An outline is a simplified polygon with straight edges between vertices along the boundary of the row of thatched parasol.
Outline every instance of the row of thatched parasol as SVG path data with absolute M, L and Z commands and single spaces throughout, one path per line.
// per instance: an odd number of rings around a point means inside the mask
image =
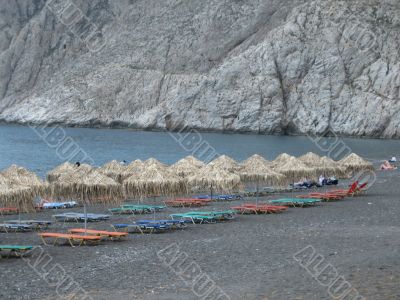
M 207 190 L 211 187 L 220 192 L 239 190 L 243 184 L 262 184 L 274 186 L 284 185 L 295 180 L 318 176 L 319 174 L 344 176 L 351 172 L 373 169 L 372 165 L 354 153 L 337 162 L 327 157 L 321 157 L 310 152 L 298 158 L 285 154 L 281 154 L 273 161 L 268 161 L 257 154 L 240 163 L 225 155 L 220 156 L 207 165 L 190 155 L 172 165 L 168 166 L 154 159 L 149 159 L 145 161 L 136 160 L 126 166 L 114 160 L 97 169 L 85 164 L 77 166 L 67 162 L 48 173 L 46 182 L 41 181 L 35 174 L 16 166 L 12 166 L 0 173 L 0 205 L 15 206 L 28 210 L 33 207 L 33 198 L 40 196 L 48 196 L 52 198 L 77 199 L 85 202 L 116 203 L 126 198 L 155 196 L 160 195 L 170 196 L 189 193 L 193 191 Z

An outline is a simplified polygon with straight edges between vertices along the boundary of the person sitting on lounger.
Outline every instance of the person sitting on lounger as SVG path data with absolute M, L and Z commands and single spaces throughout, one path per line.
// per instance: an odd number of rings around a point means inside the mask
M 398 168 L 394 166 L 389 163 L 389 161 L 383 161 L 385 162 L 381 165 L 380 169 L 383 170 L 393 170 Z

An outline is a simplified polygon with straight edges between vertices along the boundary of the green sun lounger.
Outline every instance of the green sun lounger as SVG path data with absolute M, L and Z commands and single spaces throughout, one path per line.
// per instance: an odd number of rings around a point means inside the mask
M 194 214 L 185 213 L 181 214 L 174 214 L 170 215 L 173 220 L 175 219 L 188 220 L 189 220 L 194 224 L 199 223 L 197 224 L 208 223 L 215 223 L 217 219 L 215 216 L 208 215 Z
M 268 202 L 272 204 L 277 204 L 285 206 L 301 207 L 305 207 L 314 205 L 317 203 L 322 202 L 318 199 L 304 198 L 305 199 L 299 198 L 284 198 L 282 199 L 272 200 Z
M 229 220 L 233 219 L 233 216 L 236 212 L 229 210 L 226 211 L 194 211 L 181 214 L 174 214 L 170 215 L 172 219 L 177 218 L 189 220 L 193 223 L 214 223 L 217 221 Z
M 186 214 L 198 216 L 211 216 L 219 220 L 228 220 L 233 219 L 236 212 L 232 210 L 227 210 L 225 211 L 195 211 L 186 213 Z
M 7 258 L 11 256 L 20 257 L 26 253 L 27 252 L 33 249 L 33 246 L 26 246 L 8 245 L 0 245 L 0 251 L 1 253 L 6 252 L 7 254 L 5 255 Z M 4 256 L 2 255 L 0 255 L 0 258 Z
M 159 211 L 166 208 L 166 206 L 162 206 L 142 205 L 138 205 L 129 204 L 125 205 L 120 206 L 122 207 L 117 208 L 113 208 L 109 210 L 112 214 L 141 214 L 152 213 L 155 211 Z

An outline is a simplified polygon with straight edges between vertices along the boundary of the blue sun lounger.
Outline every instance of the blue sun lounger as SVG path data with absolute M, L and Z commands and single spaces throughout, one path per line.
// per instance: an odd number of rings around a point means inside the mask
M 0 231 L 7 232 L 5 233 L 14 232 L 28 232 L 33 230 L 33 225 L 21 224 L 5 223 L 1 223 L 3 224 L 0 224 Z
M 16 257 L 20 257 L 24 255 L 27 252 L 33 249 L 33 246 L 28 246 L 10 245 L 0 245 L 0 252 L 5 252 L 7 253 L 6 257 L 14 256 Z M 0 255 L 1 258 L 4 255 Z
M 63 214 L 53 215 L 54 218 L 59 222 L 85 222 L 85 214 L 81 213 L 65 213 Z M 88 213 L 87 216 L 87 222 L 96 222 L 108 220 L 110 217 L 110 215 L 102 214 L 98 214 Z
M 165 224 L 169 225 L 174 229 L 178 228 L 182 228 L 186 227 L 186 224 L 191 222 L 188 220 L 139 220 L 134 223 L 139 224 L 145 224 L 143 225 L 152 224 L 161 224 L 161 225 Z
M 21 224 L 30 225 L 34 228 L 33 229 L 39 230 L 46 229 L 53 223 L 51 221 L 37 220 L 9 220 L 8 223 L 17 224 Z
M 70 201 L 68 202 L 51 202 L 43 203 L 43 209 L 57 209 L 72 208 L 77 206 L 79 204 L 75 201 Z
M 243 198 L 239 195 L 227 194 L 222 194 L 220 195 L 213 195 L 212 200 L 217 201 L 231 201 L 240 200 Z M 209 195 L 198 195 L 200 196 L 196 196 L 193 198 L 204 199 L 211 199 L 211 196 Z
M 135 223 L 137 222 L 130 224 L 113 224 L 112 226 L 116 232 L 120 230 L 131 233 L 142 233 L 140 234 L 149 233 L 155 233 L 164 232 L 169 229 L 172 229 L 172 225 L 164 223 L 152 223 L 148 222 L 144 223 Z

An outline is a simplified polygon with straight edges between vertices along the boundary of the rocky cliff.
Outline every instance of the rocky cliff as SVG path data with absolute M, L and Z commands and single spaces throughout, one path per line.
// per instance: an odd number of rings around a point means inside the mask
M 177 129 L 183 126 L 207 130 L 224 130 L 270 134 L 313 133 L 323 134 L 330 130 L 343 135 L 383 137 L 400 137 L 400 65 L 399 61 L 400 37 L 400 2 L 396 0 L 311 1 L 307 0 L 105 0 L 0 0 L 0 120 L 8 122 L 53 123 L 82 126 L 119 126 L 148 129 Z

